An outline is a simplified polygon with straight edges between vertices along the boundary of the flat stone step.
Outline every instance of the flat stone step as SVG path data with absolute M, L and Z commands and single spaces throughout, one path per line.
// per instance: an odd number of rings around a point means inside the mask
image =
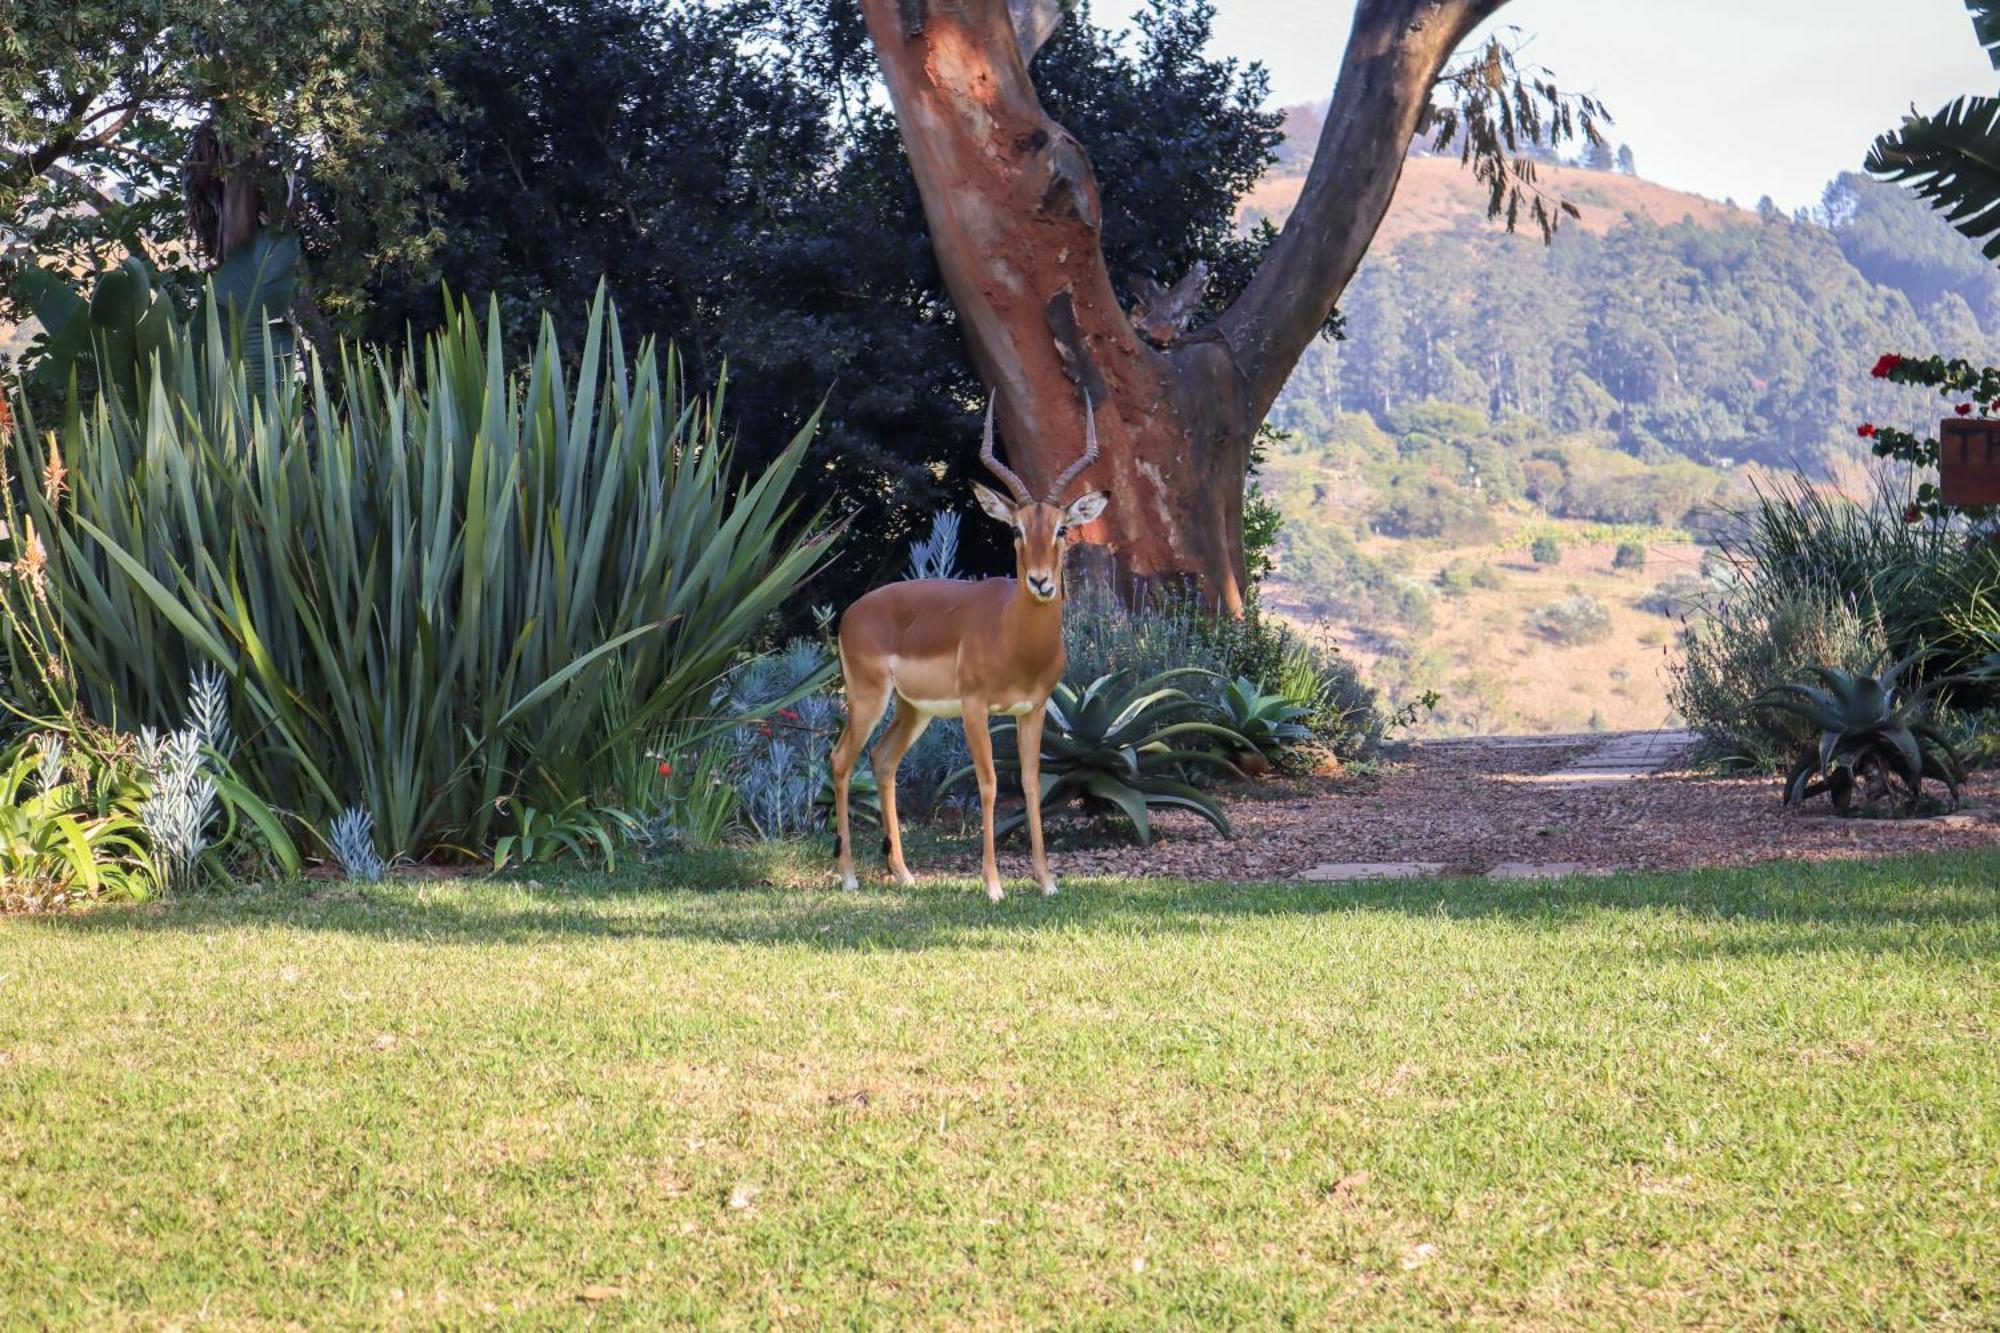
M 1487 873 L 1487 878 L 1495 880 L 1548 880 L 1576 876 L 1602 876 L 1612 872 L 1600 870 L 1586 869 L 1581 863 L 1567 862 L 1546 863 L 1518 861 L 1503 861 L 1493 866 Z
M 1440 874 L 1445 868 L 1445 862 L 1411 862 L 1377 863 L 1325 863 L 1300 872 L 1295 878 L 1302 881 L 1319 882 L 1351 882 L 1424 878 Z

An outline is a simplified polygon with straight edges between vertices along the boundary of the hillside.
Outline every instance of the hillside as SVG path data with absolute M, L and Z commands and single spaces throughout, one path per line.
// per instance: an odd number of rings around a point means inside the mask
M 1582 218 L 1565 220 L 1564 224 L 1602 235 L 1634 215 L 1665 225 L 1689 219 L 1699 226 L 1718 227 L 1754 220 L 1754 213 L 1632 176 L 1550 164 L 1538 166 L 1538 176 L 1548 192 L 1577 204 Z M 1391 250 L 1411 237 L 1487 225 L 1485 214 L 1486 193 L 1456 158 L 1417 156 L 1409 159 L 1390 211 L 1377 234 L 1375 253 Z M 1240 215 L 1246 226 L 1263 217 L 1282 225 L 1305 182 L 1301 174 L 1266 176 L 1243 198 Z
M 1865 373 L 1881 351 L 1994 358 L 2000 336 L 2000 279 L 1971 246 L 1904 193 L 1853 175 L 1833 182 L 1819 211 L 1797 217 L 1715 203 L 1621 173 L 1542 165 L 1541 180 L 1583 210 L 1549 245 L 1488 221 L 1484 195 L 1455 159 L 1414 157 L 1373 251 L 1341 300 L 1345 337 L 1311 346 L 1270 416 L 1284 437 L 1267 451 L 1259 486 L 1284 517 L 1268 603 L 1332 636 L 1400 706 L 1436 691 L 1443 698 L 1421 729 L 1438 733 L 1652 726 L 1669 720 L 1663 666 L 1701 551 L 1690 543 L 1766 469 L 1849 479 L 1869 461 L 1854 424 L 1867 419 L 1919 426 L 1910 398 Z M 1244 218 L 1280 215 L 1298 196 L 1300 176 L 1269 177 L 1244 200 Z M 1556 551 L 1551 562 L 1530 561 L 1526 549 L 1537 535 Z M 1681 598 L 1658 596 L 1657 585 L 1676 574 Z

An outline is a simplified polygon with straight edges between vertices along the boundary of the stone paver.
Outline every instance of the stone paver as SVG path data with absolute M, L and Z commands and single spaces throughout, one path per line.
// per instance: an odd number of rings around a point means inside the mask
M 1503 861 L 1493 866 L 1487 873 L 1488 879 L 1503 880 L 1534 880 L 1557 879 L 1575 875 L 1603 875 L 1611 872 L 1600 870 L 1587 870 L 1578 862 L 1557 862 L 1541 863 L 1518 861 Z
M 1622 783 L 1642 779 L 1658 772 L 1679 757 L 1694 743 L 1695 737 L 1689 731 L 1663 731 L 1616 734 L 1608 737 L 1594 750 L 1555 772 L 1535 776 L 1529 780 L 1539 784 L 1560 785 L 1592 785 Z
M 1420 878 L 1441 873 L 1445 868 L 1445 862 L 1387 862 L 1383 863 L 1326 863 L 1312 867 L 1299 873 L 1296 878 L 1304 881 L 1327 882 L 1353 882 L 1375 880 Z

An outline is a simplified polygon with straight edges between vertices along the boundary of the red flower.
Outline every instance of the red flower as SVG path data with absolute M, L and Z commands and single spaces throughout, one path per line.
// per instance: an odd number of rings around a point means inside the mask
M 1903 514 L 1905 523 L 1915 524 L 1921 521 L 1923 516 L 1921 508 L 1913 503 L 1905 507 Z
M 658 766 L 658 771 L 661 776 L 668 777 L 672 775 L 673 769 L 671 763 L 665 762 L 661 762 Z
M 1875 436 L 1877 432 L 1876 427 L 1872 424 L 1864 423 L 1857 428 L 1857 433 L 1860 438 L 1871 438 Z
M 1903 359 L 1899 356 L 1894 354 L 1885 354 L 1877 362 L 1871 373 L 1875 378 L 1887 378 L 1893 370 L 1897 369 L 1902 363 Z
M 1954 410 L 1960 416 L 1966 416 L 1970 414 L 1972 410 L 1972 405 L 1968 403 L 1957 404 Z
M 791 722 L 795 722 L 799 721 L 799 714 L 793 709 L 788 708 L 780 710 L 778 715 L 782 718 Z

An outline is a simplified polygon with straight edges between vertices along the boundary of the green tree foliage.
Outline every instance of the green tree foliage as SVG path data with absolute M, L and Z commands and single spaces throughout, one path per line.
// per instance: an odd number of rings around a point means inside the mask
M 2000 273 L 1942 219 L 1906 191 L 1855 173 L 1844 173 L 1826 187 L 1821 210 L 1845 257 L 1871 282 L 1903 292 L 1917 311 L 1947 317 L 1950 305 L 1963 301 L 1986 334 L 2000 333 Z
M 218 258 L 219 207 L 225 181 L 252 213 L 245 224 L 307 228 L 322 240 L 321 272 L 330 283 L 387 265 L 420 262 L 431 238 L 413 212 L 417 190 L 439 170 L 430 137 L 410 131 L 413 110 L 433 103 L 425 56 L 445 0 L 268 0 L 246 5 L 199 0 L 21 0 L 0 10 L 0 231 L 10 263 L 88 270 L 110 267 L 125 254 L 148 254 L 173 278 Z
M 1984 282 L 1943 289 L 1958 269 L 1943 257 L 1893 268 L 1880 250 L 1897 247 L 1912 221 L 1850 183 L 1829 227 L 1779 217 L 1710 229 L 1688 221 L 1666 227 L 1633 217 L 1602 235 L 1569 228 L 1548 248 L 1520 238 L 1462 229 L 1411 239 L 1365 266 L 1345 300 L 1346 339 L 1313 347 L 1273 417 L 1281 427 L 1305 430 L 1339 410 L 1365 411 L 1388 424 L 1411 402 L 1440 398 L 1496 420 L 1518 413 L 1560 434 L 1585 434 L 1649 464 L 1680 458 L 1715 466 L 1751 461 L 1816 469 L 1854 454 L 1856 421 L 1893 418 L 1899 399 L 1862 373 L 1887 346 L 1958 351 L 1989 345 L 1967 295 L 1987 304 Z M 1586 514 L 1589 506 L 1564 502 L 1543 471 L 1528 493 L 1553 512 Z M 1690 474 L 1653 521 L 1678 521 L 1684 499 L 1703 498 Z M 1639 520 L 1622 502 L 1601 515 L 1609 521 Z
M 696 380 L 733 370 L 729 411 L 752 457 L 777 447 L 826 400 L 807 469 L 819 490 L 878 540 L 854 546 L 834 577 L 862 587 L 888 576 L 933 509 L 963 504 L 965 476 L 975 474 L 981 395 L 931 250 L 895 124 L 872 92 L 875 68 L 856 6 L 831 0 L 675 0 L 493 0 L 458 12 L 440 38 L 439 70 L 454 114 L 427 129 L 443 137 L 456 185 L 429 198 L 425 222 L 441 237 L 436 263 L 420 282 L 396 272 L 352 300 L 377 312 L 362 327 L 384 338 L 437 322 L 436 275 L 458 292 L 498 294 L 511 336 L 521 337 L 542 307 L 574 315 L 602 276 L 632 329 L 675 341 Z M 1115 38 L 1080 15 L 1062 24 L 1035 62 L 1043 103 L 1091 148 L 1103 192 L 1105 245 L 1114 276 L 1174 281 L 1199 260 L 1211 266 L 1215 299 L 1235 294 L 1264 242 L 1232 231 L 1233 201 L 1272 158 L 1279 117 L 1262 111 L 1263 72 L 1203 57 L 1212 9 L 1202 0 L 1160 0 L 1141 14 L 1133 38 Z M 974 571 L 1007 563 L 996 528 L 969 529 L 962 561 Z M 580 90 L 616 88 L 617 98 L 581 97 Z

